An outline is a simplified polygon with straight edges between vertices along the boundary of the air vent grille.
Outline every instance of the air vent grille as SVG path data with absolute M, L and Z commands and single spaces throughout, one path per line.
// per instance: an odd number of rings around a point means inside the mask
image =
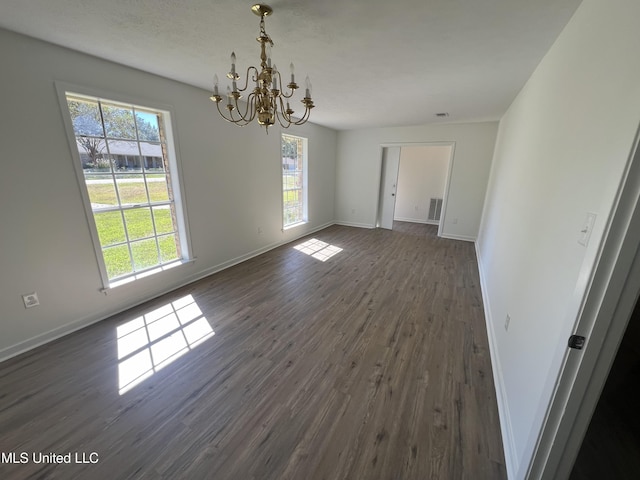
M 442 202 L 443 200 L 440 198 L 431 198 L 430 201 L 429 211 L 428 216 L 428 220 L 433 221 L 439 221 L 441 216 Z

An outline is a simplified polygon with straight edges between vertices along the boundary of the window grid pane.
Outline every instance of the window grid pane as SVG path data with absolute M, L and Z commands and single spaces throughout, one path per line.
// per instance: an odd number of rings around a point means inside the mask
M 167 157 L 166 137 L 163 128 L 163 114 L 147 108 L 119 104 L 67 94 L 67 103 L 71 117 L 82 169 L 109 280 L 131 275 L 137 272 L 177 260 L 181 254 L 176 212 Z
M 304 138 L 287 135 L 282 134 L 282 141 L 283 201 L 283 223 L 285 227 L 305 221 L 304 213 L 305 209 L 304 202 L 304 178 L 305 140 Z

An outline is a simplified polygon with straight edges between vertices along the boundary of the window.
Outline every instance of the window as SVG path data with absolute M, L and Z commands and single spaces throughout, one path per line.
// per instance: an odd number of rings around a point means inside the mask
M 287 228 L 307 221 L 307 139 L 305 138 L 282 134 L 282 174 L 283 196 L 283 226 Z
M 73 133 L 73 143 L 77 152 L 76 169 L 86 194 L 87 208 L 92 214 L 92 231 L 105 286 L 111 286 L 171 267 L 188 258 L 185 223 L 180 200 L 176 160 L 172 145 L 169 112 L 66 92 L 65 97 Z

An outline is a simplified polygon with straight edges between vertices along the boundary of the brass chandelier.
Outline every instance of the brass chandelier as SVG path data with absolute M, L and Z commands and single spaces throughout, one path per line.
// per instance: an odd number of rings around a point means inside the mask
M 233 51 L 231 55 L 231 71 L 226 75 L 232 82 L 232 88 L 227 86 L 227 95 L 226 113 L 220 106 L 222 99 L 218 90 L 218 76 L 214 75 L 214 85 L 213 94 L 210 98 L 216 105 L 221 116 L 227 121 L 240 126 L 245 126 L 257 118 L 258 123 L 264 126 L 268 134 L 269 126 L 274 125 L 276 120 L 284 129 L 294 125 L 302 125 L 308 120 L 314 104 L 311 98 L 311 85 L 308 75 L 306 79 L 306 89 L 305 96 L 301 101 L 305 107 L 304 114 L 297 119 L 293 117 L 294 111 L 290 106 L 289 101 L 299 87 L 295 82 L 294 65 L 290 63 L 291 77 L 290 82 L 286 85 L 289 93 L 284 93 L 282 78 L 275 64 L 271 65 L 271 49 L 273 42 L 265 30 L 265 17 L 271 15 L 273 11 L 270 6 L 262 4 L 255 4 L 251 8 L 254 14 L 260 16 L 260 36 L 256 38 L 260 45 L 260 69 L 250 66 L 247 70 L 244 88 L 238 88 L 237 81 L 241 78 L 236 72 L 236 57 Z M 244 109 L 238 101 L 249 87 L 250 78 L 255 85 L 249 94 Z

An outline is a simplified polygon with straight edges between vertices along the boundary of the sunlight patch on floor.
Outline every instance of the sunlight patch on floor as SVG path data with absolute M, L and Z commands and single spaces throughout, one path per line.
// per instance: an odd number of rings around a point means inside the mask
M 332 257 L 343 250 L 342 248 L 338 247 L 313 238 L 293 247 L 294 249 L 311 256 L 323 262 Z
M 214 331 L 191 295 L 187 295 L 175 301 L 162 306 L 117 327 L 117 342 L 119 365 L 119 391 L 121 395 L 151 376 L 162 368 L 214 335 Z

